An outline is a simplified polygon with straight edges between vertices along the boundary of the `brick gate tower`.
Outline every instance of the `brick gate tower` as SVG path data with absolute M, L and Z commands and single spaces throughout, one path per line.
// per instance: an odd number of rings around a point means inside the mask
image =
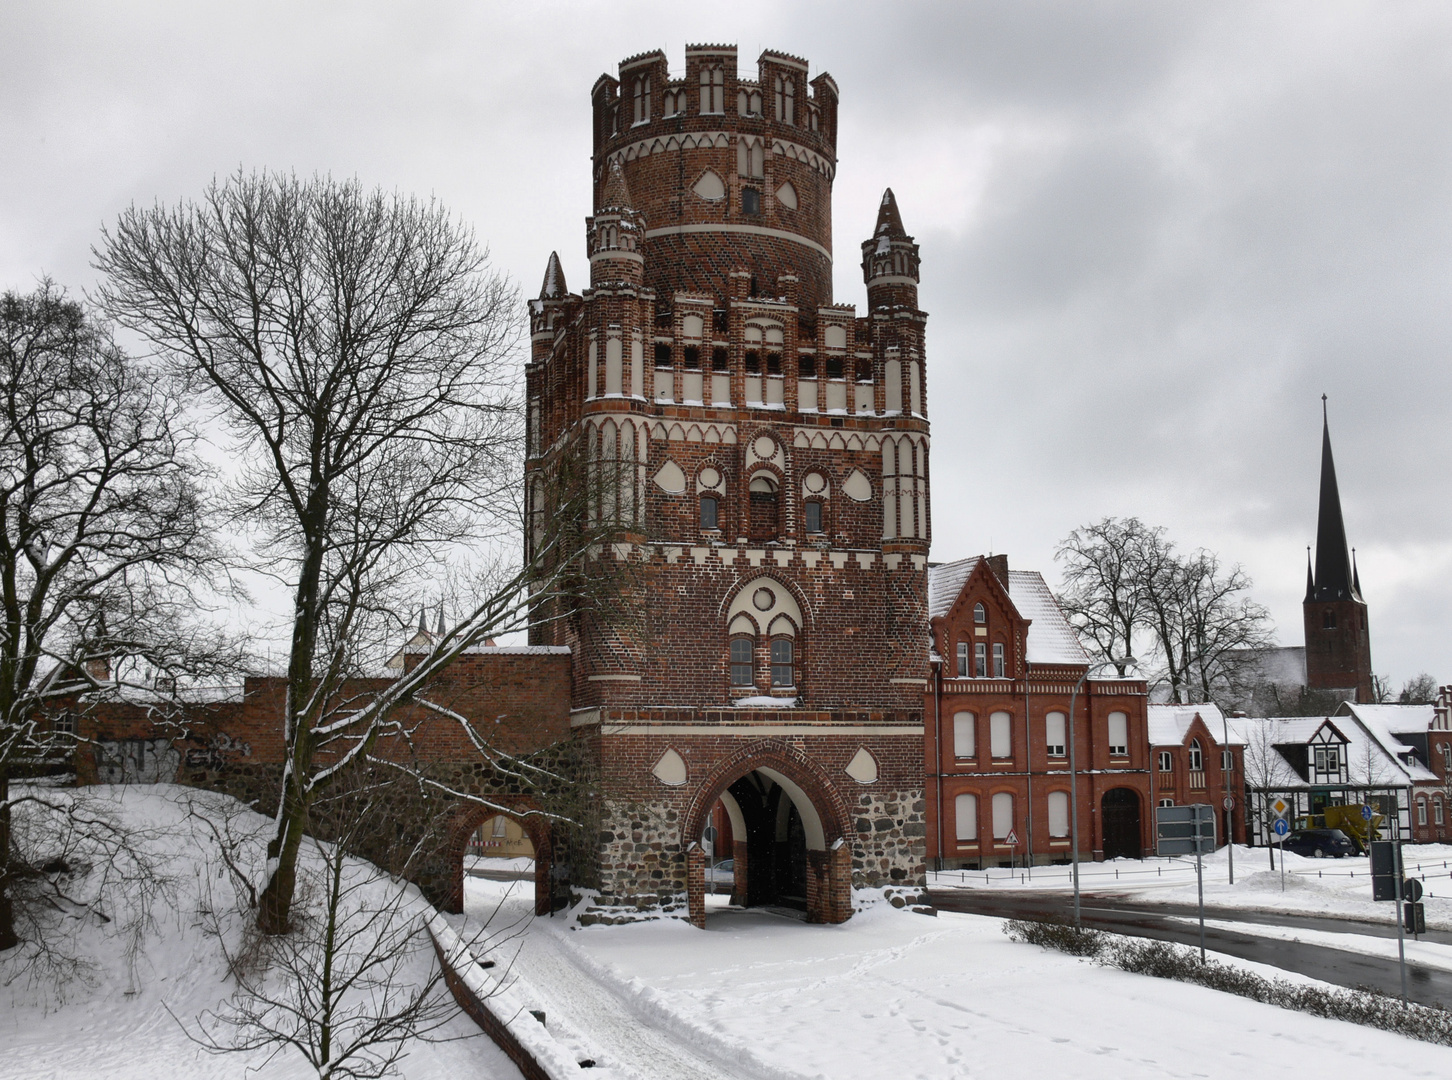
M 827 73 L 809 80 L 806 60 L 766 51 L 751 78 L 739 77 L 734 46 L 688 46 L 682 78 L 659 51 L 630 58 L 593 86 L 593 214 L 585 223 L 591 287 L 573 295 L 553 254 L 531 316 L 527 482 L 533 546 L 563 525 L 543 494 L 563 455 L 580 451 L 619 484 L 595 500 L 592 513 L 617 515 L 625 540 L 599 550 L 599 560 L 628 560 L 640 621 L 536 620 L 532 644 L 569 646 L 573 655 L 572 730 L 594 753 L 603 779 L 603 819 L 593 865 L 576 871 L 599 888 L 598 918 L 663 912 L 704 924 L 701 835 L 713 816 L 730 832 L 737 902 L 799 904 L 813 921 L 839 922 L 851 915 L 850 887 L 921 888 L 924 869 L 923 693 L 928 672 L 926 563 L 929 540 L 929 448 L 918 247 L 905 231 L 891 190 L 883 195 L 873 236 L 861 245 L 868 311 L 833 302 L 831 206 L 839 91 Z

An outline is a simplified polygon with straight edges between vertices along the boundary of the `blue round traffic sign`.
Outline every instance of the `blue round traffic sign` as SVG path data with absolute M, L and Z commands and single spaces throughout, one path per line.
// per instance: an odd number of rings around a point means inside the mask
M 1273 832 L 1278 836 L 1283 837 L 1290 832 L 1290 827 L 1288 822 L 1283 819 L 1277 819 L 1273 825 Z
M 1373 816 L 1373 811 L 1370 805 L 1361 805 L 1361 815 L 1364 820 L 1370 821 Z

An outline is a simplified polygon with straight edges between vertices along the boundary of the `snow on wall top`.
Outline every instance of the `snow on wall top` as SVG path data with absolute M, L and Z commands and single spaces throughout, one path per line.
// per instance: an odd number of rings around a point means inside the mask
M 1089 662 L 1075 632 L 1063 614 L 1041 574 L 1036 571 L 1010 571 L 1008 588 L 1011 601 L 1021 616 L 1032 621 L 1027 637 L 1027 658 L 1030 664 L 1056 664 L 1083 665 Z M 945 616 L 958 598 L 967 580 L 982 559 L 976 556 L 929 568 L 928 580 L 928 606 L 930 619 Z
M 480 645 L 463 650 L 465 654 L 475 655 L 479 654 L 496 655 L 569 655 L 571 651 L 570 646 L 488 646 Z
M 1337 712 L 1353 714 L 1364 723 L 1377 723 L 1390 733 L 1405 733 L 1429 731 L 1435 717 L 1434 705 L 1360 704 L 1347 701 Z

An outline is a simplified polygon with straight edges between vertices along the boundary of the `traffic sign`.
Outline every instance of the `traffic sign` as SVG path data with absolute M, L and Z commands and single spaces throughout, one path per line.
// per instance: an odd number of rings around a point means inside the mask
M 1291 809 L 1291 804 L 1281 797 L 1278 797 L 1271 801 L 1270 806 L 1272 813 L 1279 817 L 1285 817 Z
M 1006 838 L 1006 844 L 1011 847 L 1016 847 L 1018 844 L 1018 839 L 1015 830 L 1011 828 Z
M 1272 824 L 1272 831 L 1279 837 L 1284 838 L 1290 831 L 1289 823 L 1283 818 L 1279 818 Z
M 1216 813 L 1213 807 L 1204 803 L 1185 806 L 1157 807 L 1155 811 L 1156 839 L 1156 855 L 1163 856 L 1197 854 L 1211 854 L 1215 849 L 1215 823 Z
M 1226 795 L 1223 800 L 1223 807 L 1227 810 L 1232 810 L 1234 806 L 1234 800 L 1232 796 Z
M 1404 927 L 1406 931 L 1419 935 L 1426 932 L 1424 905 L 1416 901 L 1403 904 Z
M 1414 878 L 1410 878 L 1403 881 L 1402 893 L 1403 899 L 1415 903 L 1421 901 L 1423 894 L 1423 883 L 1418 879 Z
M 1361 815 L 1364 820 L 1369 821 L 1373 818 L 1373 810 L 1371 806 L 1363 804 L 1361 807 Z

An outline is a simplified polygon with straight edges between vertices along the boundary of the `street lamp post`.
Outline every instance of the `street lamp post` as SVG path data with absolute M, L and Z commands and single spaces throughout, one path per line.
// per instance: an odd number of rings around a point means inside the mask
M 1222 774 L 1224 794 L 1224 806 L 1226 814 L 1226 829 L 1228 856 L 1229 884 L 1233 886 L 1234 882 L 1233 857 L 1234 844 L 1233 839 L 1233 797 L 1230 793 L 1230 781 L 1233 777 L 1233 755 L 1229 749 L 1228 734 L 1228 721 L 1222 709 L 1223 740 L 1222 745 Z M 1228 761 L 1232 766 L 1228 769 L 1224 767 Z

